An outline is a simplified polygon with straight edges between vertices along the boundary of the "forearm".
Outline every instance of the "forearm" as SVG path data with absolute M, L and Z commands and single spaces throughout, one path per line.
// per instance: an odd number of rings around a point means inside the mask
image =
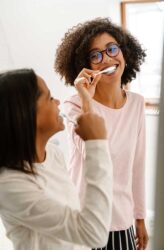
M 85 227 L 88 232 L 94 231 L 96 232 L 95 237 L 99 237 L 97 239 L 108 237 L 108 233 L 110 225 L 111 220 L 112 204 L 112 197 L 113 193 L 112 186 L 112 181 L 113 171 L 112 162 L 108 150 L 108 145 L 107 141 L 101 141 L 96 141 L 97 145 L 95 147 L 95 140 L 92 145 L 92 141 L 86 142 L 86 159 L 85 166 L 86 188 L 86 195 L 84 201 L 85 205 L 82 212 L 85 218 L 90 216 L 94 220 L 90 222 L 92 223 L 87 222 Z M 100 207 L 98 203 L 102 205 Z M 106 150 L 103 149 L 106 148 Z
M 66 186 L 61 186 L 61 193 L 59 193 L 59 189 L 55 190 L 53 199 L 48 195 L 44 189 L 40 188 L 35 178 L 27 176 L 18 172 L 17 176 L 13 178 L 13 174 L 0 182 L 1 192 L 5 198 L 5 201 L 3 198 L 3 206 L 2 211 L 9 215 L 15 223 L 24 227 L 53 239 L 59 239 L 77 244 L 86 245 L 92 248 L 96 246 L 101 247 L 106 244 L 108 236 L 108 230 L 110 225 L 112 205 L 112 164 L 108 150 L 108 144 L 106 140 L 95 140 L 94 142 L 90 141 L 86 142 L 87 153 L 85 167 L 86 189 L 85 202 L 83 208 L 79 211 L 72 203 L 72 207 L 65 202 L 64 204 L 60 201 L 59 196 L 62 196 L 62 192 L 66 192 L 68 183 L 72 188 L 72 183 L 68 182 Z M 76 193 L 72 193 L 73 199 L 71 200 L 78 198 L 73 196 Z

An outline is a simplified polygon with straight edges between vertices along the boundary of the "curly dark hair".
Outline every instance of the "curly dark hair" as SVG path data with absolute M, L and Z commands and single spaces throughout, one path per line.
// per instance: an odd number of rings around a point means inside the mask
M 57 49 L 55 63 L 54 67 L 56 72 L 60 74 L 61 78 L 65 78 L 66 85 L 74 85 L 74 81 L 80 71 L 84 68 L 90 68 L 88 56 L 89 49 L 91 44 L 93 40 L 98 34 L 107 33 L 114 37 L 117 42 L 120 46 L 122 52 L 126 63 L 126 66 L 121 79 L 121 86 L 126 84 L 136 77 L 136 73 L 140 71 L 140 66 L 143 62 L 146 56 L 145 52 L 141 47 L 139 43 L 129 32 L 114 24 L 107 18 L 96 18 L 96 19 L 79 24 L 75 26 L 68 30 Z

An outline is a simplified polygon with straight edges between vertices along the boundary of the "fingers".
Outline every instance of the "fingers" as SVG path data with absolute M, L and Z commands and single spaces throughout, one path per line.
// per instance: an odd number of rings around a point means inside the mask
M 89 80 L 85 77 L 77 77 L 74 82 L 74 84 L 77 89 L 82 86 L 83 88 L 83 86 L 88 88 L 90 84 L 90 80 Z
M 100 74 L 101 75 L 93 76 L 93 81 L 91 83 L 95 88 L 100 79 L 102 75 Z
M 91 70 L 84 68 L 79 74 L 75 80 L 75 85 L 79 82 L 84 83 L 87 82 L 85 83 L 90 83 L 91 82 L 91 78 L 92 70 Z
M 91 82 L 91 76 L 92 78 L 91 74 L 86 73 L 88 72 L 84 72 L 83 75 L 88 81 L 90 84 Z
M 80 115 L 76 118 L 77 127 L 79 125 L 82 118 L 82 115 L 84 114 Z
M 77 84 L 85 84 L 87 88 L 88 87 L 89 87 L 90 84 L 95 85 L 96 85 L 99 80 L 101 77 L 101 75 L 96 75 L 96 73 L 100 72 L 98 71 L 92 70 L 84 68 L 79 74 L 75 80 L 74 83 L 75 86 L 77 86 Z
M 144 250 L 143 247 L 143 238 L 139 238 L 139 250 Z
M 147 246 L 149 238 L 148 239 L 148 235 L 146 235 L 143 239 L 143 249 L 145 250 Z
M 80 116 L 77 119 L 77 125 L 75 128 L 75 132 L 84 140 L 102 139 L 106 139 L 107 138 L 107 134 L 104 120 L 103 118 L 92 112 L 87 112 L 85 113 L 84 113 Z
M 136 238 L 136 246 L 137 250 L 144 250 L 143 245 L 143 238 Z
M 147 246 L 148 242 L 148 237 L 137 237 L 136 240 L 136 244 L 137 250 L 145 250 Z
M 148 242 L 148 236 L 147 231 L 145 225 L 144 219 L 138 219 L 135 221 L 136 231 L 136 238 L 137 250 L 145 250 Z
M 98 75 L 94 74 L 98 71 L 94 71 L 89 69 L 83 69 L 79 74 L 75 80 L 74 82 L 75 88 L 76 88 L 81 99 L 82 106 L 82 110 L 85 112 L 89 111 L 93 111 L 92 104 L 92 98 L 94 97 L 96 89 L 96 86 L 99 81 L 101 77 L 101 75 Z

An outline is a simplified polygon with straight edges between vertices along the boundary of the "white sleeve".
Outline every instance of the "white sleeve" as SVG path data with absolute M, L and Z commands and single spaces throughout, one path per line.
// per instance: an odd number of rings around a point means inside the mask
M 85 204 L 81 211 L 73 210 L 69 207 L 58 203 L 58 202 L 47 197 L 44 191 L 27 177 L 23 178 L 19 176 L 8 179 L 0 180 L 0 204 L 2 204 L 0 210 L 3 210 L 8 217 L 12 218 L 13 222 L 26 227 L 32 230 L 34 230 L 45 236 L 49 236 L 53 238 L 58 238 L 62 240 L 78 244 L 86 245 L 92 248 L 96 246 L 101 247 L 106 244 L 111 220 L 112 200 L 112 163 L 108 148 L 108 144 L 106 140 L 86 141 L 86 152 L 85 169 L 86 187 Z

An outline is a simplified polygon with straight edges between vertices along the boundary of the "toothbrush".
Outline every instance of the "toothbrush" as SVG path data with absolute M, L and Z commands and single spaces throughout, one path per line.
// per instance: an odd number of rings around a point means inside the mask
M 115 64 L 114 66 L 109 67 L 95 74 L 95 76 L 99 75 L 100 74 L 110 74 L 114 72 L 116 68 Z
M 114 65 L 115 66 L 111 66 L 103 70 L 98 72 L 99 73 L 93 74 L 96 76 L 102 74 L 107 74 L 107 75 L 112 73 L 116 70 L 116 66 Z M 78 84 L 78 82 L 86 78 L 84 77 L 80 77 L 76 79 L 74 83 L 76 87 L 76 84 Z

